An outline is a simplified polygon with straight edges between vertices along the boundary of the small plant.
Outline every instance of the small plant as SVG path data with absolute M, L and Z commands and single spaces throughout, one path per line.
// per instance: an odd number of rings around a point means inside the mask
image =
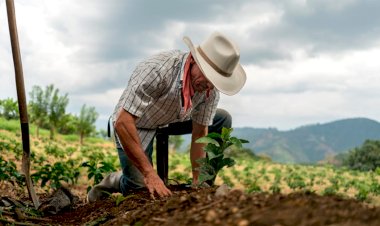
M 93 178 L 94 178 L 94 182 L 93 185 L 95 185 L 101 182 L 104 177 L 103 175 L 110 172 L 116 172 L 116 169 L 112 163 L 107 161 L 102 161 L 98 162 L 98 160 L 96 160 L 92 159 L 92 160 L 82 163 L 81 167 L 87 167 L 88 177 L 89 180 Z M 87 190 L 88 192 L 91 188 L 91 186 L 88 186 Z
M 118 206 L 124 201 L 128 199 L 137 196 L 133 194 L 126 196 L 121 195 L 123 194 L 119 194 L 115 196 L 114 197 L 115 205 Z
M 70 157 L 71 156 L 77 151 L 77 149 L 73 147 L 67 147 L 65 150 L 65 154 Z
M 61 187 L 62 186 L 61 182 L 63 181 L 72 184 L 76 184 L 78 179 L 80 175 L 79 169 L 75 166 L 75 161 L 69 159 L 66 163 L 62 162 L 57 162 L 53 164 L 48 164 L 44 165 L 40 168 L 39 168 L 37 172 L 31 175 L 34 181 L 41 181 L 41 187 L 45 187 L 46 186 L 49 181 L 50 183 L 50 188 L 56 189 Z
M 59 147 L 58 146 L 57 144 L 53 144 L 49 143 L 46 147 L 45 145 L 45 153 L 48 153 L 46 154 L 51 155 L 55 157 L 55 158 L 59 158 L 61 159 L 65 157 L 67 153 L 65 153 L 65 151 Z
M 357 191 L 358 190 L 355 196 L 355 198 L 359 200 L 360 201 L 365 201 L 367 198 L 369 194 L 371 189 L 370 186 L 369 186 L 365 184 L 359 184 L 361 185 L 357 187 Z
M 47 157 L 43 154 L 36 155 L 36 153 L 32 151 L 31 154 L 31 161 L 38 166 L 41 166 L 46 164 L 47 158 Z
M 379 168 L 378 166 L 374 172 L 378 175 L 380 176 L 380 166 Z
M 189 177 L 185 174 L 178 172 L 174 172 L 170 174 L 170 179 L 168 180 L 172 180 L 174 181 L 178 184 L 182 183 L 189 184 L 190 184 L 192 180 L 193 179 Z
M 24 184 L 24 176 L 20 174 L 17 170 L 15 162 L 7 161 L 0 156 L 0 181 L 5 181 L 7 180 L 13 182 L 11 183 L 16 183 L 21 186 L 25 185 Z
M 374 176 L 373 174 L 371 177 L 370 191 L 374 194 L 377 195 L 380 195 L 380 185 Z
M 234 165 L 235 161 L 231 158 L 224 156 L 224 152 L 231 146 L 234 145 L 238 148 L 242 148 L 242 143 L 248 143 L 248 141 L 231 136 L 232 128 L 223 128 L 221 134 L 215 133 L 211 133 L 204 137 L 200 138 L 195 142 L 207 144 L 204 148 L 204 150 L 207 154 L 205 158 L 198 159 L 197 162 L 201 165 L 198 169 L 200 173 L 199 176 L 199 185 L 207 181 L 212 186 L 219 171 L 225 166 L 230 167 Z
M 223 180 L 224 184 L 225 184 L 230 187 L 234 187 L 235 185 L 230 178 L 231 177 L 229 177 L 226 175 L 221 175 L 221 179 Z
M 269 189 L 273 194 L 277 194 L 281 192 L 280 181 L 281 181 L 281 177 L 276 177 L 274 182 L 273 183 L 270 187 Z
M 313 173 L 312 172 L 309 176 L 309 180 L 310 179 L 308 183 L 307 184 L 308 187 L 312 188 L 314 185 L 316 175 Z
M 251 183 L 247 183 L 248 181 L 246 181 L 247 186 L 248 187 L 247 189 L 247 193 L 261 192 L 262 190 L 260 186 L 258 184 L 258 180 L 261 178 L 258 176 L 254 176 L 254 177 L 253 181 L 249 181 Z
M 302 176 L 294 172 L 293 171 L 286 179 L 286 180 L 288 187 L 292 189 L 292 190 L 303 189 L 307 186 L 306 185 Z
M 335 195 L 337 194 L 337 190 L 336 187 L 332 186 L 329 186 L 327 187 L 323 190 L 322 195 L 329 196 Z

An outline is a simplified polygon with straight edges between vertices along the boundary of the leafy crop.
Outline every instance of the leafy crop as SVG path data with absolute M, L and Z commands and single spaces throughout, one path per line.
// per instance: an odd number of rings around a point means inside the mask
M 94 180 L 93 186 L 101 182 L 104 177 L 103 175 L 110 172 L 115 172 L 116 170 L 112 162 L 102 161 L 99 162 L 99 160 L 92 159 L 92 160 L 82 163 L 82 167 L 87 167 L 88 177 L 89 180 L 93 178 Z M 87 190 L 88 192 L 91 188 L 91 186 L 88 186 Z
M 7 180 L 20 185 L 24 185 L 24 176 L 20 174 L 17 170 L 15 162 L 7 161 L 0 156 L 0 181 L 4 181 Z
M 294 173 L 289 174 L 287 178 L 286 177 L 286 181 L 289 187 L 290 188 L 294 190 L 298 189 L 302 189 L 306 187 L 306 185 L 302 176 L 297 173 L 293 172 Z
M 76 167 L 75 161 L 71 160 L 70 160 L 65 163 L 66 162 L 57 162 L 53 164 L 46 164 L 39 168 L 37 172 L 31 175 L 32 179 L 35 181 L 40 181 L 41 187 L 45 187 L 49 181 L 50 185 L 50 188 L 56 189 L 62 186 L 62 181 L 72 184 L 76 184 L 79 176 L 80 174 L 78 167 Z
M 353 170 L 348 166 L 339 168 L 329 165 L 311 165 L 283 164 L 267 161 L 260 154 L 250 155 L 250 150 L 235 148 L 241 146 L 242 141 L 231 136 L 231 129 L 224 129 L 221 134 L 211 134 L 200 143 L 206 143 L 205 150 L 208 156 L 202 160 L 206 165 L 200 164 L 199 170 L 211 168 L 210 173 L 202 171 L 199 179 L 207 182 L 211 180 L 216 184 L 224 183 L 231 187 L 242 189 L 248 192 L 255 192 L 286 193 L 297 191 L 310 191 L 323 195 L 338 195 L 344 197 L 348 197 L 379 205 L 380 189 L 380 166 L 370 171 Z M 32 135 L 31 146 L 31 170 L 34 183 L 45 190 L 49 191 L 63 185 L 92 185 L 101 181 L 104 175 L 119 169 L 117 155 L 114 146 L 111 142 L 95 138 L 88 139 L 84 146 L 79 146 L 79 135 L 59 135 L 56 140 L 49 140 L 49 130 L 41 129 L 39 139 Z M 14 120 L 5 120 L 0 116 L 0 186 L 5 182 L 20 186 L 24 192 L 25 179 L 20 170 L 22 153 L 22 147 L 19 122 Z M 191 183 L 192 166 L 187 153 L 175 152 L 169 152 L 169 183 Z M 121 196 L 115 196 L 115 201 L 117 205 L 125 199 Z M 36 126 L 32 125 L 32 130 Z
M 200 185 L 204 182 L 208 181 L 213 184 L 218 173 L 224 166 L 230 167 L 234 165 L 235 161 L 229 157 L 225 157 L 224 153 L 230 146 L 234 145 L 239 148 L 241 148 L 243 143 L 247 143 L 248 141 L 231 136 L 232 128 L 223 128 L 221 134 L 215 133 L 211 133 L 204 137 L 200 138 L 195 142 L 207 144 L 204 148 L 204 150 L 207 154 L 205 158 L 198 159 L 197 161 L 201 166 L 197 169 L 200 171 L 199 180 Z

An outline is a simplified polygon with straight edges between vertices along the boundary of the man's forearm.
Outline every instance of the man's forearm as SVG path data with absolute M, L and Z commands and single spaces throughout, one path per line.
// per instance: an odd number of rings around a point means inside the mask
M 207 135 L 208 131 L 207 126 L 204 126 L 193 122 L 192 141 L 191 143 L 190 156 L 192 166 L 193 182 L 194 183 L 198 183 L 199 170 L 198 172 L 197 168 L 199 167 L 199 163 L 195 160 L 197 160 L 206 156 L 206 154 L 203 149 L 205 145 L 200 143 L 196 143 L 196 140 L 202 137 Z
M 126 112 L 122 112 L 119 116 L 115 124 L 115 129 L 119 137 L 121 143 L 126 154 L 144 176 L 150 173 L 155 172 L 146 155 L 142 148 L 135 124 L 133 116 Z
M 122 108 L 118 116 L 115 125 L 115 129 L 119 137 L 121 143 L 125 152 L 130 159 L 133 163 L 144 176 L 144 183 L 153 198 L 155 193 L 162 197 L 171 195 L 171 191 L 166 187 L 164 183 L 159 177 L 153 168 L 144 151 L 142 147 L 135 123 L 136 117 L 129 113 Z

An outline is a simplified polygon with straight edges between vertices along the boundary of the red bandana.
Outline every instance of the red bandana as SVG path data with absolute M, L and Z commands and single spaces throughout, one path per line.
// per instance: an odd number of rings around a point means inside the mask
M 192 56 L 191 54 L 191 52 L 186 60 L 184 68 L 183 85 L 183 89 L 182 89 L 184 101 L 183 105 L 184 109 L 184 113 L 185 112 L 192 107 L 192 103 L 191 99 L 194 95 L 194 90 L 191 83 L 190 73 L 191 75 L 190 68 L 190 64 Z

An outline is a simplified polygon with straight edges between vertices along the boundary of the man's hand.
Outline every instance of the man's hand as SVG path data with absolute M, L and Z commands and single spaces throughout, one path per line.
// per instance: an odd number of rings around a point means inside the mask
M 144 182 L 150 193 L 152 198 L 154 198 L 154 194 L 157 193 L 160 197 L 164 197 L 169 196 L 172 194 L 171 192 L 165 185 L 159 176 L 153 171 L 150 171 L 144 178 Z
M 150 193 L 153 198 L 155 193 L 156 193 L 161 197 L 172 195 L 170 191 L 165 185 L 154 170 L 152 166 L 142 148 L 140 139 L 138 135 L 137 129 L 135 123 L 137 117 L 131 114 L 123 109 L 121 109 L 117 118 L 115 125 L 115 129 L 120 139 L 120 141 L 127 156 L 144 176 L 144 182 Z

